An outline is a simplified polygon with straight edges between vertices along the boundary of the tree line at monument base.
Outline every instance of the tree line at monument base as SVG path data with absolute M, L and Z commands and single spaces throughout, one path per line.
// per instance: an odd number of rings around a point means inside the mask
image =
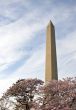
M 0 100 L 0 110 L 76 110 L 76 78 L 67 78 L 65 79 L 57 81 L 59 80 L 52 80 L 48 82 L 45 85 L 44 82 L 42 80 L 36 79 L 23 79 L 19 80 L 9 88 L 8 89 L 3 95 L 1 99 Z

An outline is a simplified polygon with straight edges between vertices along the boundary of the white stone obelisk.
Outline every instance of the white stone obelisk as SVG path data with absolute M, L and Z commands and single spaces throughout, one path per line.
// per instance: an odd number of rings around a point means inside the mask
M 55 35 L 55 31 L 53 23 L 50 21 L 47 27 L 46 40 L 46 58 L 45 71 L 45 82 L 53 80 L 58 80 L 58 76 L 57 67 L 57 62 L 56 49 Z

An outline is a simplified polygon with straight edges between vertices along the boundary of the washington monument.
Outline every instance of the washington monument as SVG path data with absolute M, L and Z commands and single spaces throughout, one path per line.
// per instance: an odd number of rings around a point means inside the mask
M 45 70 L 45 82 L 50 81 L 56 79 L 54 80 L 58 80 L 57 66 L 57 60 L 56 53 L 56 49 L 55 36 L 55 31 L 53 23 L 50 21 L 47 27 L 46 34 L 46 57 Z

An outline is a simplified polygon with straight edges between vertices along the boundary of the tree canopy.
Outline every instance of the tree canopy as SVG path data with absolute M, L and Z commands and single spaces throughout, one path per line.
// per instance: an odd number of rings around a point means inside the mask
M 35 110 L 76 110 L 76 78 L 66 78 L 68 79 L 58 80 L 60 81 L 55 80 L 49 81 L 51 82 L 44 83 L 43 81 L 36 79 L 23 79 L 19 80 L 9 88 L 6 92 L 2 97 L 0 100 L 0 104 L 1 110 L 12 110 L 10 109 L 19 110 L 31 110 L 33 108 Z M 12 109 L 11 107 L 12 105 Z

